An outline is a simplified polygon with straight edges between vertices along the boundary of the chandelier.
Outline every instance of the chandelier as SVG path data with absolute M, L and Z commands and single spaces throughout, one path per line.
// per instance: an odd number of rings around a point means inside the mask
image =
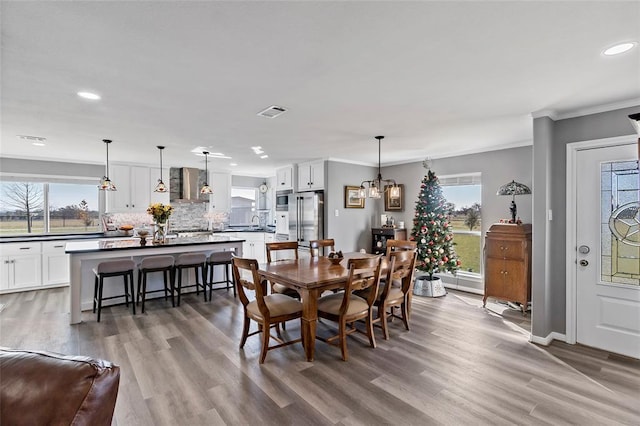
M 378 174 L 375 179 L 362 182 L 358 193 L 358 198 L 363 199 L 368 197 L 370 198 L 379 199 L 385 191 L 389 191 L 389 197 L 392 199 L 396 199 L 400 198 L 400 189 L 394 179 L 382 179 L 381 172 L 381 162 L 380 158 L 381 150 L 381 141 L 385 136 L 377 136 L 374 138 L 378 140 Z
M 106 139 L 102 139 L 106 147 L 106 161 L 105 174 L 101 181 L 99 186 L 98 186 L 100 190 L 111 191 L 117 191 L 116 187 L 113 183 L 109 178 L 109 144 L 113 141 Z

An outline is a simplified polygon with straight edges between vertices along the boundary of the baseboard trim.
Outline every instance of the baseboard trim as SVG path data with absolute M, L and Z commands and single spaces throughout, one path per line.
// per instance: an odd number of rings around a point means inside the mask
M 445 288 L 462 291 L 475 294 L 482 295 L 484 294 L 484 291 L 476 288 L 458 285 L 459 284 L 454 284 L 443 282 Z
M 566 335 L 561 333 L 555 332 L 551 332 L 545 337 L 536 336 L 531 333 L 529 341 L 531 342 L 545 346 L 550 345 L 553 340 L 556 340 L 566 342 Z

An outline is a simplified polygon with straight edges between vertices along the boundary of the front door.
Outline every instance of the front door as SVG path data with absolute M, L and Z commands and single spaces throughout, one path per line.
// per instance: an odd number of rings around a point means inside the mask
M 576 287 L 576 339 L 578 343 L 633 357 L 640 358 L 640 177 L 638 169 L 637 149 L 635 144 L 622 145 L 581 150 L 577 152 L 576 173 L 576 234 L 577 238 Z

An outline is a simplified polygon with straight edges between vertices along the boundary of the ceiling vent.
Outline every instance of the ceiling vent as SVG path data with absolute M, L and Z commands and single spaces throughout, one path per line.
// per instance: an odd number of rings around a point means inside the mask
M 286 112 L 286 109 L 282 107 L 274 105 L 273 105 L 262 111 L 257 114 L 259 116 L 270 118 L 274 118 Z

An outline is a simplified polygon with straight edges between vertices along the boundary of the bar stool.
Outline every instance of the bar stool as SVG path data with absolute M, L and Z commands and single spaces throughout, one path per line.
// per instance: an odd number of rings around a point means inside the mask
M 210 255 L 207 261 L 207 267 L 209 278 L 209 300 L 212 300 L 213 285 L 223 283 L 227 286 L 218 288 L 215 290 L 224 289 L 229 289 L 231 285 L 233 288 L 234 297 L 236 297 L 236 289 L 232 279 L 230 279 L 229 269 L 231 266 L 234 253 L 231 251 L 224 251 L 220 252 L 215 252 Z M 224 279 L 219 281 L 213 281 L 214 277 L 214 270 L 216 265 L 220 265 L 224 266 Z
M 138 266 L 138 276 L 137 303 L 139 303 L 142 297 L 142 313 L 145 313 L 145 306 L 146 294 L 164 291 L 165 300 L 167 300 L 168 293 L 171 291 L 172 306 L 175 306 L 175 301 L 173 291 L 169 286 L 173 284 L 172 274 L 174 265 L 174 257 L 170 255 L 166 255 L 162 256 L 155 256 L 143 258 L 141 262 Z M 162 272 L 164 285 L 164 289 L 159 290 L 147 291 L 147 274 L 154 272 Z M 169 276 L 169 281 L 167 278 L 167 273 Z
M 183 253 L 178 256 L 175 262 L 174 269 L 174 281 L 177 274 L 178 284 L 176 290 L 175 285 L 172 290 L 177 292 L 177 306 L 180 306 L 182 285 L 182 271 L 193 268 L 195 276 L 195 284 L 184 287 L 186 288 L 195 286 L 198 295 L 200 287 L 202 287 L 205 301 L 207 301 L 206 288 L 206 262 L 207 258 L 205 253 Z M 198 268 L 200 268 L 202 283 L 199 282 L 198 273 Z
M 94 285 L 93 312 L 96 313 L 97 306 L 97 322 L 100 322 L 101 317 L 102 301 L 110 299 L 122 297 L 122 295 L 107 297 L 103 297 L 104 278 L 118 276 L 122 276 L 124 280 L 124 294 L 126 306 L 129 307 L 129 286 L 131 293 L 131 299 L 133 307 L 133 313 L 135 316 L 135 306 L 133 280 L 133 271 L 135 267 L 135 261 L 126 259 L 124 260 L 106 261 L 99 263 L 97 267 L 93 269 L 95 276 Z

